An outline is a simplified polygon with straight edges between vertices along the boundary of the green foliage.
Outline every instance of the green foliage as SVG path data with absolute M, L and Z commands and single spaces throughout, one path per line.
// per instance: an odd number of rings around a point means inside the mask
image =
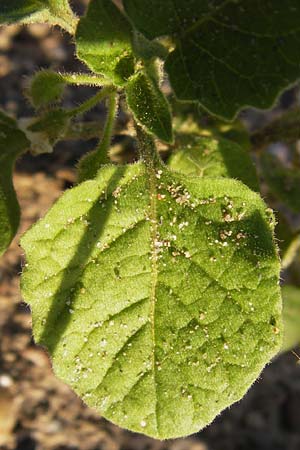
M 0 111 L 0 255 L 6 250 L 17 231 L 19 225 L 20 215 L 20 210 L 12 180 L 12 172 L 15 161 L 19 154 L 28 148 L 29 144 L 23 132 L 19 130 L 14 120 L 10 118 Z
M 39 116 L 16 121 L 0 112 L 0 253 L 5 250 L 16 232 L 19 222 L 19 208 L 12 182 L 13 164 L 19 154 L 30 147 L 33 154 L 52 150 L 53 145 L 68 134 L 78 137 L 78 130 L 88 130 L 84 137 L 99 137 L 99 145 L 78 163 L 79 185 L 63 194 L 47 215 L 29 230 L 21 240 L 28 259 L 21 283 L 24 299 L 32 306 L 34 339 L 46 347 L 52 357 L 54 372 L 68 384 L 91 406 L 118 425 L 159 438 L 172 438 L 193 433 L 210 423 L 219 412 L 241 398 L 282 344 L 282 323 L 279 281 L 280 263 L 273 233 L 275 217 L 257 193 L 259 186 L 250 152 L 253 145 L 272 195 L 283 203 L 282 212 L 300 212 L 300 192 L 299 157 L 296 148 L 287 165 L 263 149 L 274 141 L 293 142 L 299 138 L 299 108 L 287 112 L 250 136 L 239 120 L 229 123 L 243 106 L 270 107 L 281 90 L 300 79 L 300 0 L 251 0 L 123 0 L 120 9 L 113 0 L 90 0 L 86 14 L 78 22 L 67 0 L 1 0 L 0 24 L 43 22 L 63 27 L 74 35 L 77 55 L 93 73 L 61 74 L 48 70 L 39 72 L 32 80 L 27 93 Z M 132 147 L 131 160 L 135 158 L 135 148 L 140 147 L 141 161 L 131 165 L 112 165 L 108 156 L 120 99 L 128 104 L 132 116 L 126 124 L 128 141 Z M 282 267 L 288 279 L 295 281 L 300 240 L 292 215 L 277 214 L 277 239 L 281 247 Z M 300 288 L 286 285 L 283 289 L 285 333 L 283 349 L 299 344 Z M 68 111 L 57 105 L 66 84 L 100 86 L 94 96 Z M 73 123 L 76 130 L 70 128 L 71 120 L 90 110 L 105 99 L 109 99 L 106 123 Z M 171 155 L 165 167 L 161 162 L 154 144 L 157 137 L 160 152 Z M 161 89 L 165 69 L 169 81 L 167 98 Z
M 142 162 L 129 166 L 105 166 L 99 171 L 96 179 L 85 182 L 65 193 L 47 215 L 25 234 L 21 242 L 27 254 L 27 265 L 22 282 L 22 294 L 32 308 L 34 334 L 37 342 L 47 347 L 52 356 L 55 373 L 66 382 L 91 406 L 118 425 L 159 438 L 182 436 L 195 432 L 212 421 L 222 409 L 241 398 L 267 362 L 281 347 L 280 293 L 277 282 L 280 267 L 273 239 L 273 219 L 260 197 L 239 182 L 232 180 L 189 177 L 171 172 L 160 165 L 155 170 Z
M 111 141 L 111 137 L 115 121 L 116 113 L 118 106 L 118 102 L 116 92 L 115 92 L 110 95 L 108 112 L 102 138 L 101 138 L 100 142 L 95 150 L 90 152 L 81 159 L 78 166 L 78 182 L 82 182 L 95 177 L 100 167 L 105 164 L 109 162 L 108 152 L 110 147 Z
M 283 202 L 295 212 L 300 212 L 300 171 L 299 167 L 289 167 L 282 162 L 280 160 L 276 155 L 266 152 L 261 157 L 263 174 L 271 190 L 279 200 Z
M 0 11 L 0 23 L 9 24 L 17 22 L 24 23 L 47 22 L 53 25 L 59 25 L 72 33 L 74 31 L 76 24 L 76 18 L 75 18 L 67 0 L 1 0 Z
M 173 39 L 175 47 L 167 59 L 165 67 L 176 95 L 179 99 L 196 101 L 214 114 L 231 120 L 242 107 L 250 105 L 260 108 L 267 108 L 271 106 L 281 90 L 299 78 L 300 48 L 300 34 L 299 25 L 300 5 L 298 0 L 290 0 L 283 2 L 279 0 L 255 0 L 251 2 L 218 0 L 213 1 L 185 0 L 124 0 L 125 10 L 134 24 L 147 38 L 152 39 L 167 35 Z
M 282 288 L 283 304 L 284 333 L 284 339 L 283 346 L 282 350 L 289 350 L 291 349 L 300 343 L 300 288 L 291 285 L 287 285 Z
M 149 133 L 153 134 L 162 140 L 169 143 L 173 142 L 172 123 L 170 108 L 167 100 L 159 88 L 156 81 L 153 77 L 148 76 L 146 72 L 139 71 L 129 79 L 126 88 L 126 94 L 127 102 L 135 118 L 140 124 L 144 126 Z
M 119 86 L 123 86 L 128 78 L 134 71 L 134 58 L 132 54 L 131 45 L 132 31 L 131 26 L 125 17 L 114 4 L 111 0 L 91 0 L 85 17 L 80 20 L 76 34 L 77 51 L 78 57 L 84 61 L 94 72 L 101 74 L 105 76 L 114 83 Z
M 202 177 L 225 177 L 238 179 L 247 185 L 252 189 L 258 191 L 259 187 L 254 164 L 251 159 L 249 153 L 237 144 L 226 139 L 220 138 L 219 139 L 194 136 L 189 134 L 177 136 L 181 148 L 171 155 L 168 161 L 168 165 L 173 169 L 181 172 L 187 175 L 196 175 Z
M 168 53 L 167 49 L 161 44 L 157 41 L 149 40 L 142 34 L 135 30 L 134 29 L 132 44 L 135 55 L 142 59 L 144 62 L 148 62 L 158 57 L 164 60 L 167 57 Z
M 27 93 L 33 105 L 37 108 L 47 105 L 56 101 L 61 97 L 66 83 L 63 78 L 60 74 L 49 70 L 45 70 L 37 73 L 33 78 Z
M 53 146 L 62 135 L 67 126 L 69 121 L 69 117 L 66 111 L 62 109 L 58 108 L 59 109 L 54 109 L 47 112 L 40 118 L 33 122 L 28 128 L 30 132 L 34 133 L 38 133 L 48 141 Z

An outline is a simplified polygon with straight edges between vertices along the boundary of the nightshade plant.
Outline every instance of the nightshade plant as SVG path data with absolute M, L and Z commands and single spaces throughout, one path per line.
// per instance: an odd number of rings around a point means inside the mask
M 283 90 L 300 78 L 300 0 L 171 0 L 91 0 L 84 17 L 77 18 L 66 0 L 1 0 L 0 19 L 2 24 L 44 22 L 59 26 L 74 37 L 77 57 L 86 64 L 89 72 L 76 74 L 41 71 L 34 76 L 26 93 L 36 110 L 36 116 L 25 126 L 1 112 L 0 117 L 0 182 L 1 253 L 7 248 L 18 228 L 19 208 L 11 179 L 14 162 L 21 153 L 49 151 L 58 140 L 68 138 L 73 120 L 102 101 L 107 101 L 107 115 L 98 146 L 78 163 L 78 185 L 65 192 L 43 219 L 34 225 L 21 239 L 27 260 L 22 278 L 22 295 L 32 308 L 34 339 L 49 350 L 56 375 L 70 385 L 86 403 L 120 426 L 161 439 L 189 435 L 209 424 L 220 411 L 242 398 L 268 361 L 282 348 L 283 334 L 279 276 L 281 265 L 274 235 L 275 219 L 272 211 L 259 195 L 260 188 L 249 148 L 255 147 L 257 167 L 268 184 L 275 206 L 282 202 L 299 213 L 299 170 L 296 163 L 288 168 L 265 149 L 274 141 L 295 142 L 299 137 L 299 110 L 289 112 L 249 137 L 236 117 L 245 106 L 269 109 Z M 140 160 L 131 164 L 112 164 L 109 154 L 120 99 L 131 116 L 133 134 L 139 146 Z M 284 290 L 287 330 L 283 348 L 291 348 L 299 340 L 299 289 L 288 285 Z M 297 258 L 300 237 L 279 219 L 278 234 L 284 270 Z M 67 84 L 97 86 L 97 93 L 76 108 L 65 110 L 60 105 Z M 168 150 L 168 158 L 162 163 L 159 150 Z M 205 128 L 199 117 L 206 117 Z

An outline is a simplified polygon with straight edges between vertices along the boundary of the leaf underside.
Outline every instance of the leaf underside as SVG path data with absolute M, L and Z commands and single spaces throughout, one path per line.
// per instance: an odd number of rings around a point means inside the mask
M 120 426 L 158 438 L 178 437 L 195 432 L 209 423 L 223 409 L 242 397 L 268 360 L 279 350 L 281 343 L 281 304 L 278 284 L 279 262 L 273 240 L 273 219 L 259 196 L 236 180 L 187 178 L 163 168 L 150 172 L 142 162 L 129 166 L 103 166 L 95 180 L 89 180 L 66 192 L 44 218 L 25 234 L 21 242 L 27 254 L 27 266 L 22 279 L 22 294 L 32 309 L 35 340 L 49 349 L 56 375 L 65 381 L 91 406 Z
M 251 159 L 250 154 L 239 145 L 232 141 L 221 138 L 200 137 L 191 135 L 179 135 L 178 139 L 181 148 L 170 156 L 168 162 L 168 166 L 172 169 L 188 175 L 197 175 L 201 177 L 219 177 L 234 178 L 239 180 L 255 191 L 259 191 L 259 187 L 255 167 Z
M 125 9 L 137 29 L 150 39 L 170 34 L 177 46 L 167 59 L 165 67 L 176 95 L 181 100 L 197 101 L 205 108 L 214 114 L 231 120 L 241 108 L 248 105 L 260 108 L 269 108 L 282 90 L 299 79 L 300 47 L 300 5 L 298 0 L 267 0 L 263 2 L 256 0 L 249 2 L 238 0 L 217 0 L 211 1 L 187 0 L 183 2 L 179 0 L 124 0 Z
M 0 24 L 9 24 L 18 22 L 23 24 L 38 22 L 42 23 L 47 22 L 54 25 L 57 24 L 71 32 L 72 32 L 76 24 L 76 20 L 69 5 L 68 0 L 1 0 L 0 11 Z
M 15 160 L 19 154 L 29 147 L 29 143 L 23 132 L 18 129 L 14 120 L 5 115 L 4 113 L 0 112 L 0 255 L 6 250 L 17 231 L 19 225 L 20 215 L 20 210 L 12 180 L 12 173 Z

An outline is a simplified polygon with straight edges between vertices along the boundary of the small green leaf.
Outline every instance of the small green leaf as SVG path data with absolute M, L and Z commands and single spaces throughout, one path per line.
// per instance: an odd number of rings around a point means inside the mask
M 285 351 L 291 349 L 300 343 L 300 288 L 295 286 L 287 285 L 282 288 L 283 304 L 284 335 L 284 340 L 282 350 Z
M 59 108 L 45 112 L 41 117 L 35 118 L 23 118 L 19 120 L 19 125 L 30 143 L 30 151 L 35 155 L 46 153 L 51 153 L 56 142 L 64 136 L 65 131 L 66 131 L 70 121 L 70 117 L 67 111 Z
M 137 29 L 150 39 L 166 35 L 172 36 L 176 48 L 167 58 L 165 67 L 176 95 L 180 100 L 196 101 L 212 113 L 231 120 L 242 107 L 249 105 L 259 108 L 269 108 L 282 90 L 299 79 L 300 49 L 300 30 L 299 26 L 300 4 L 298 0 L 264 0 L 245 1 L 241 0 L 163 0 L 124 0 L 125 10 Z
M 168 53 L 167 49 L 163 45 L 156 41 L 149 40 L 142 34 L 135 30 L 134 29 L 132 45 L 133 45 L 133 50 L 136 56 L 147 62 L 155 58 L 159 58 L 164 59 L 167 57 Z
M 62 76 L 58 73 L 46 70 L 44 70 L 37 73 L 33 78 L 31 82 L 30 86 L 28 90 L 28 95 L 32 102 L 35 107 L 37 108 L 48 105 L 50 103 L 57 101 L 61 97 L 66 83 L 65 82 Z
M 277 156 L 268 152 L 264 152 L 261 159 L 262 164 L 263 174 L 270 188 L 272 193 L 274 193 L 276 197 L 295 212 L 300 212 L 300 168 L 288 167 L 283 163 L 280 160 Z
M 0 24 L 22 23 L 26 24 L 30 23 L 39 22 L 43 23 L 47 22 L 52 25 L 59 25 L 63 28 L 72 33 L 74 32 L 76 25 L 76 19 L 69 5 L 68 0 L 1 0 L 0 11 Z
M 12 180 L 12 174 L 14 163 L 19 154 L 28 148 L 29 144 L 23 132 L 19 130 L 14 120 L 10 118 L 0 111 L 0 255 L 6 250 L 17 231 L 19 225 L 20 215 L 20 210 Z
M 126 88 L 126 96 L 128 105 L 132 111 L 135 118 L 139 123 L 145 127 L 147 131 L 164 141 L 170 143 L 173 141 L 172 125 L 172 120 L 169 103 L 157 84 L 153 77 L 148 76 L 145 72 L 140 71 L 129 79 Z
M 35 340 L 49 349 L 56 375 L 70 385 L 89 405 L 120 426 L 161 439 L 187 435 L 196 432 L 212 421 L 220 411 L 242 397 L 270 358 L 278 351 L 281 345 L 281 305 L 278 281 L 280 266 L 273 238 L 273 218 L 259 196 L 236 180 L 188 177 L 168 170 L 162 165 L 150 170 L 144 162 L 128 166 L 105 166 L 99 171 L 96 179 L 87 181 L 66 192 L 45 217 L 30 229 L 22 239 L 28 264 L 23 275 L 22 290 L 24 298 L 31 305 Z
M 66 111 L 62 109 L 54 109 L 49 111 L 39 119 L 37 120 L 29 127 L 30 131 L 35 132 L 44 133 L 48 136 L 50 143 L 54 144 L 62 134 L 68 124 L 69 119 L 68 115 Z
M 77 29 L 76 36 L 77 51 L 78 57 L 86 63 L 90 69 L 97 73 L 104 75 L 117 85 L 123 86 L 128 78 L 134 71 L 134 58 L 132 54 L 131 43 L 132 33 L 131 26 L 126 18 L 111 0 L 91 0 L 85 17 L 81 18 Z
M 168 164 L 174 170 L 179 171 L 187 175 L 196 175 L 202 177 L 225 177 L 238 179 L 255 191 L 259 191 L 259 187 L 255 167 L 248 152 L 237 144 L 229 140 L 220 138 L 216 139 L 189 135 L 179 135 L 179 141 L 181 149 L 172 154 L 169 159 Z

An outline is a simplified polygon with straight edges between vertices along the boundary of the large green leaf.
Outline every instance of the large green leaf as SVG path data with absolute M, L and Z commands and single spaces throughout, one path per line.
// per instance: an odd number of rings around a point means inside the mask
M 261 159 L 263 174 L 269 186 L 272 193 L 287 206 L 296 212 L 300 212 L 300 169 L 297 167 L 289 167 L 281 161 L 279 157 L 271 153 L 264 152 Z
M 17 22 L 24 23 L 42 22 L 41 23 L 47 22 L 54 25 L 58 24 L 70 32 L 74 31 L 76 24 L 76 20 L 69 5 L 68 0 L 1 0 L 0 11 L 0 23 L 9 24 Z
M 281 347 L 281 306 L 278 279 L 280 266 L 273 240 L 273 218 L 260 197 L 236 180 L 189 177 L 171 172 L 162 166 L 155 171 L 142 162 L 129 166 L 105 166 L 99 171 L 96 179 L 87 181 L 66 192 L 42 220 L 26 233 L 21 242 L 27 254 L 27 266 L 22 279 L 22 294 L 32 309 L 35 340 L 48 348 L 52 356 L 55 373 L 66 382 L 91 406 L 118 425 L 159 438 L 182 436 L 195 432 L 209 423 L 221 410 L 241 398 L 267 362 Z
M 134 71 L 134 59 L 132 54 L 131 45 L 132 32 L 131 26 L 124 15 L 120 11 L 111 0 L 91 0 L 85 17 L 81 18 L 76 33 L 77 53 L 79 58 L 83 60 L 94 72 L 104 75 L 117 85 L 123 85 L 128 78 Z
M 12 179 L 12 172 L 15 160 L 19 154 L 29 147 L 29 143 L 26 138 L 23 132 L 18 129 L 14 120 L 8 117 L 0 111 L 0 255 L 6 250 L 17 231 L 19 224 L 20 214 L 20 210 L 14 189 Z
M 267 108 L 271 106 L 280 91 L 298 79 L 300 75 L 299 65 L 300 61 L 300 4 L 298 0 L 263 0 L 248 1 L 242 0 L 164 0 L 124 0 L 125 9 L 136 27 L 148 38 L 156 38 L 165 35 L 171 35 L 177 48 L 170 53 L 165 66 L 178 99 L 197 101 L 204 107 L 213 113 L 231 120 L 242 107 L 250 105 L 260 108 Z
M 238 179 L 247 185 L 252 189 L 258 191 L 259 189 L 255 167 L 248 152 L 237 144 L 226 139 L 218 138 L 202 137 L 190 135 L 178 135 L 180 149 L 171 155 L 168 161 L 168 165 L 173 169 L 189 175 L 197 175 L 201 177 L 226 177 Z
M 129 80 L 126 87 L 126 94 L 127 102 L 137 121 L 145 127 L 147 131 L 164 141 L 169 143 L 173 141 L 172 124 L 172 120 L 169 103 L 161 91 L 155 79 L 140 71 L 132 76 Z
M 287 285 L 282 288 L 283 304 L 284 331 L 283 350 L 288 350 L 294 347 L 300 343 L 300 288 L 295 286 Z

